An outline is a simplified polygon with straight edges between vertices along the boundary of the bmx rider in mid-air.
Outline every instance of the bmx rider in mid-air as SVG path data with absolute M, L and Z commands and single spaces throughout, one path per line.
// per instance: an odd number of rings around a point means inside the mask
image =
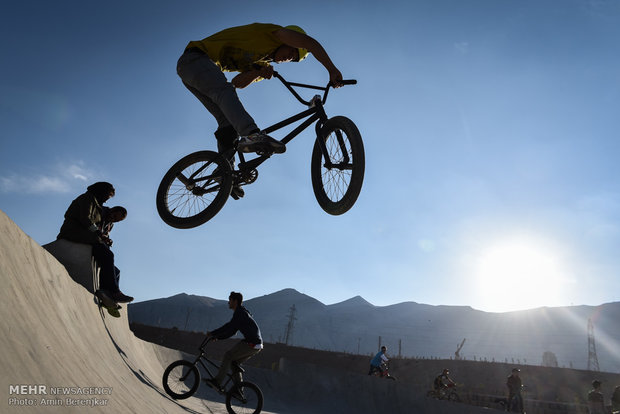
M 190 41 L 177 64 L 177 72 L 184 84 L 201 102 L 215 118 L 219 126 L 215 133 L 220 153 L 228 152 L 240 136 L 237 149 L 246 153 L 259 151 L 277 153 L 283 153 L 286 149 L 285 144 L 261 132 L 253 119 L 245 110 L 236 93 L 235 88 L 243 88 L 256 81 L 271 78 L 274 70 L 270 63 L 278 63 L 303 60 L 310 52 L 326 68 L 334 87 L 342 86 L 342 74 L 336 67 L 320 43 L 306 34 L 304 30 L 297 26 L 282 26 L 274 24 L 255 23 L 222 30 L 200 41 Z M 244 196 L 244 190 L 236 184 L 232 191 L 231 196 L 236 199 Z M 223 73 L 228 71 L 241 72 L 229 82 Z M 234 165 L 234 155 L 229 161 Z

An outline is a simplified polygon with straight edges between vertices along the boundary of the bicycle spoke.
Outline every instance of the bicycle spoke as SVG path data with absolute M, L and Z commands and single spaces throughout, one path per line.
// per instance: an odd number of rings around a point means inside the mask
M 349 160 L 353 158 L 351 149 L 341 130 L 337 130 L 328 136 L 325 143 L 327 151 L 332 168 L 322 167 L 322 177 L 323 187 L 328 198 L 335 202 L 342 199 L 348 188 L 351 178 L 351 167 L 347 168 L 349 165 Z
M 219 190 L 220 186 L 217 177 L 214 173 L 217 165 L 211 162 L 205 162 L 191 165 L 184 170 L 177 173 L 176 177 L 170 186 L 166 202 L 171 213 L 178 217 L 190 217 L 195 215 L 207 208 L 213 201 Z M 202 186 L 197 184 L 202 182 Z
M 195 383 L 196 379 L 195 379 L 192 371 L 187 367 L 179 366 L 174 368 L 170 373 L 168 377 L 168 386 L 174 393 L 179 394 L 185 394 L 191 389 L 191 385 Z

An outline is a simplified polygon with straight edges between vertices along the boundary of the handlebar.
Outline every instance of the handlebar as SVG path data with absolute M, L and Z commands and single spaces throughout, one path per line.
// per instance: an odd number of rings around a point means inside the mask
M 341 81 L 342 85 L 353 85 L 357 84 L 357 80 L 353 79 L 349 80 L 343 80 Z M 330 85 L 331 87 L 331 83 L 330 81 Z
M 324 87 L 293 82 L 289 82 L 282 77 L 277 71 L 273 71 L 273 76 L 279 79 L 284 85 L 295 97 L 298 101 L 307 106 L 313 106 L 315 101 L 314 98 L 308 101 L 304 100 L 292 87 L 301 87 L 311 89 L 321 90 L 324 91 L 321 101 L 323 105 L 326 102 L 327 96 L 330 88 L 335 87 L 331 81 Z M 357 80 L 353 79 L 339 81 L 341 85 L 353 85 L 357 84 Z
M 206 336 L 202 343 L 201 342 L 200 349 L 203 349 L 208 343 L 216 340 L 216 339 L 210 336 Z

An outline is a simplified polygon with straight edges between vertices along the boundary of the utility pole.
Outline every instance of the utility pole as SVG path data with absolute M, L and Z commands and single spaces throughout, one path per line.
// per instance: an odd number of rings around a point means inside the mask
M 185 323 L 184 330 L 187 331 L 189 319 L 190 315 L 192 311 L 192 309 L 188 307 L 187 310 L 186 318 Z
M 588 333 L 588 364 L 587 366 L 589 371 L 600 371 L 595 345 L 594 332 L 593 324 L 591 318 L 589 318 L 587 327 Z
M 298 319 L 295 317 L 296 309 L 294 303 L 291 308 L 289 310 L 290 312 L 288 316 L 288 322 L 285 331 L 285 336 L 284 343 L 289 346 L 289 339 L 292 343 L 292 338 L 294 327 L 294 321 Z
M 402 356 L 402 352 L 401 354 L 402 348 L 402 341 L 403 340 L 399 339 L 398 346 L 398 358 L 401 358 Z

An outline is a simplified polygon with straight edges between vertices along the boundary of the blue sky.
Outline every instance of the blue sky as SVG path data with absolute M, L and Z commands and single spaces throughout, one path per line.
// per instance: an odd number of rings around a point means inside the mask
M 618 182 L 620 71 L 620 3 L 613 1 L 497 1 L 287 2 L 283 1 L 223 3 L 197 1 L 137 3 L 112 0 L 105 3 L 23 1 L 4 6 L 0 19 L 2 65 L 0 71 L 0 208 L 41 245 L 54 240 L 68 204 L 94 181 L 111 181 L 118 191 L 108 204 L 126 206 L 130 217 L 116 226 L 112 235 L 123 291 L 140 301 L 184 292 L 224 299 L 232 289 L 254 297 L 291 287 L 329 304 L 360 295 L 377 306 L 409 301 L 439 305 L 468 305 L 481 310 L 502 311 L 543 306 L 597 304 L 620 300 L 620 186 Z M 309 130 L 289 144 L 287 152 L 262 165 L 258 182 L 247 187 L 244 200 L 231 200 L 211 222 L 189 231 L 170 228 L 157 217 L 154 194 L 164 173 L 178 158 L 198 150 L 215 148 L 215 121 L 183 86 L 175 73 L 176 60 L 189 40 L 197 40 L 224 28 L 257 21 L 299 25 L 322 43 L 345 77 L 358 79 L 360 84 L 331 93 L 326 112 L 351 118 L 362 132 L 366 151 L 366 176 L 360 199 L 350 212 L 336 217 L 325 214 L 314 199 L 310 181 L 310 160 L 313 138 Z M 275 79 L 258 83 L 238 93 L 248 110 L 263 128 L 303 109 Z M 303 62 L 278 65 L 276 69 L 291 81 L 326 84 L 328 74 L 312 56 Z

